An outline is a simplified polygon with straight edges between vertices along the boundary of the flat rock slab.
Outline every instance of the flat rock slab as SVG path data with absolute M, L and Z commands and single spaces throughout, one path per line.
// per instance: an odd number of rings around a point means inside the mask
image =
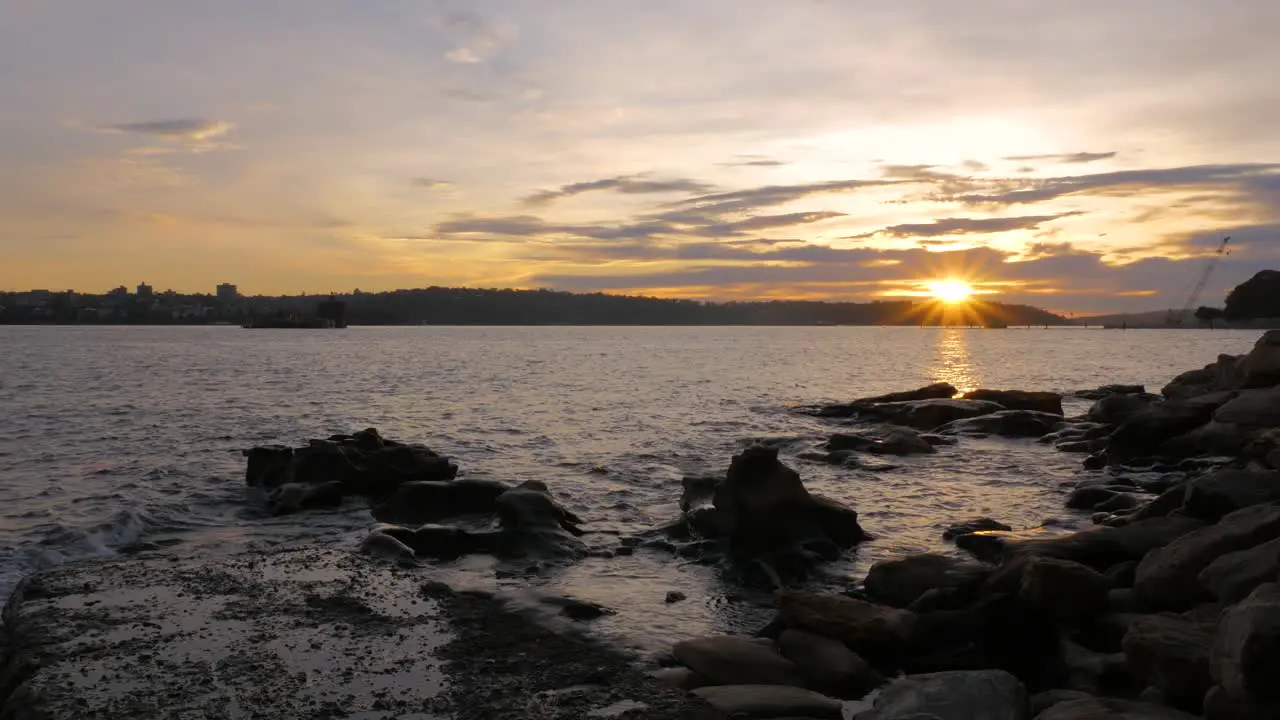
M 706 701 L 726 716 L 741 718 L 841 718 L 843 706 L 841 702 L 814 692 L 790 686 L 748 685 L 726 685 L 695 689 L 692 693 Z
M 496 717 L 553 720 L 622 716 L 631 719 L 713 718 L 716 712 L 706 704 L 664 688 L 637 668 L 634 658 L 508 606 L 498 597 L 453 591 L 430 580 L 429 573 L 338 550 L 307 548 L 248 552 L 221 559 L 185 558 L 166 553 L 151 553 L 63 566 L 22 583 L 5 609 L 0 676 L 0 716 L 6 720 L 308 718 L 378 720 L 475 720 Z

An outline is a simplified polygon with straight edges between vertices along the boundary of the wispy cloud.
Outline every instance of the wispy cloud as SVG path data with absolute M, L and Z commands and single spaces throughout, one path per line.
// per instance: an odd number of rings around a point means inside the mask
M 595 191 L 609 191 L 629 195 L 675 193 L 704 193 L 714 189 L 712 185 L 686 178 L 654 179 L 639 175 L 614 177 L 568 184 L 554 190 L 539 191 L 524 198 L 524 204 L 534 206 L 547 204 L 557 200 Z
M 180 142 L 193 145 L 207 142 L 223 136 L 233 130 L 235 125 L 229 121 L 191 118 L 185 118 L 102 125 L 99 129 L 108 132 L 146 135 L 162 139 Z
M 1114 158 L 1119 154 L 1115 151 L 1108 152 L 1082 152 L 1059 154 L 1019 155 L 1004 157 L 1005 160 L 1018 162 L 1039 161 L 1046 161 L 1071 164 L 1082 164 Z
M 453 184 L 452 182 L 445 180 L 426 177 L 419 177 L 411 179 L 410 184 L 415 187 L 434 190 L 443 190 L 451 188 Z
M 1084 214 L 1078 211 L 1052 215 L 987 218 L 949 218 L 936 220 L 928 223 L 915 223 L 892 225 L 881 230 L 854 237 L 863 238 L 881 235 L 901 238 L 1000 233 L 1009 231 L 1038 229 L 1042 224 L 1062 218 Z
M 457 13 L 444 18 L 444 26 L 461 37 L 458 45 L 444 54 L 444 58 L 451 62 L 459 64 L 477 64 L 485 61 L 516 36 L 515 29 L 509 25 L 488 21 L 470 13 Z

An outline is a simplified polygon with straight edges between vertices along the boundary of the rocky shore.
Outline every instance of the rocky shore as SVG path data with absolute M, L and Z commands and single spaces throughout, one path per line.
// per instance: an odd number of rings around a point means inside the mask
M 6 606 L 0 719 L 58 717 L 645 717 L 856 718 L 863 720 L 1280 719 L 1280 614 L 1280 331 L 1272 331 L 1248 352 L 1175 377 L 1158 395 L 1135 385 L 1111 385 L 1076 393 L 1093 404 L 1086 413 L 1068 418 L 1058 393 L 983 389 L 963 394 L 945 384 L 831 405 L 797 408 L 830 424 L 830 437 L 801 458 L 853 467 L 872 457 L 923 455 L 985 435 L 1042 443 L 1082 456 L 1081 477 L 1063 490 L 1066 508 L 1093 513 L 1094 529 L 1071 533 L 1052 526 L 1015 529 L 995 518 L 957 518 L 945 534 L 954 551 L 883 560 L 844 592 L 818 591 L 810 581 L 825 565 L 873 539 L 853 508 L 811 491 L 771 445 L 749 447 L 732 457 L 724 474 L 684 478 L 679 517 L 646 532 L 616 537 L 606 549 L 584 541 L 592 526 L 539 481 L 510 484 L 460 477 L 457 463 L 422 446 L 391 441 L 372 429 L 292 447 L 272 446 L 247 450 L 246 482 L 272 514 L 296 513 L 363 498 L 378 522 L 355 553 L 297 548 L 200 560 L 159 552 L 68 567 L 29 578 Z M 540 598 L 532 615 L 487 596 L 455 592 L 431 581 L 431 564 L 475 553 L 496 557 L 501 574 L 552 573 L 589 555 L 627 556 L 641 550 L 721 566 L 736 582 L 776 593 L 777 618 L 754 636 L 688 638 L 651 665 L 592 642 L 585 631 L 604 608 L 566 598 Z

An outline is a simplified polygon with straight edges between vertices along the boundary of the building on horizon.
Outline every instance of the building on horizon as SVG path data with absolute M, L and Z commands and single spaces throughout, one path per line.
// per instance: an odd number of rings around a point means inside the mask
M 151 300 L 154 295 L 153 287 L 144 282 L 137 285 L 136 292 L 137 297 L 141 300 Z
M 228 283 L 223 283 L 216 286 L 216 298 L 221 302 L 225 304 L 233 303 L 239 299 L 238 287 L 234 284 Z

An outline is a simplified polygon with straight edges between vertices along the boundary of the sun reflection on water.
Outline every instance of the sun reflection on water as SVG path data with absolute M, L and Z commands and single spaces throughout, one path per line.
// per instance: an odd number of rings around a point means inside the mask
M 980 378 L 977 373 L 968 344 L 968 333 L 965 329 L 953 328 L 943 328 L 939 332 L 930 374 L 935 382 L 948 382 L 964 393 L 980 388 Z

